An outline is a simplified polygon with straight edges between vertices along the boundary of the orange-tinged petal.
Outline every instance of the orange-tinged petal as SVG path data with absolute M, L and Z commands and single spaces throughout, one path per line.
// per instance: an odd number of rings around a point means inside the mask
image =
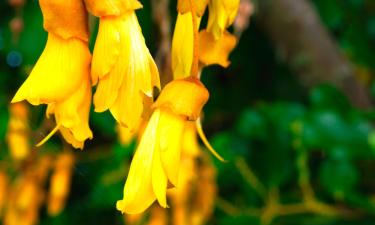
M 89 12 L 96 16 L 100 17 L 107 16 L 118 16 L 129 10 L 135 10 L 141 8 L 142 8 L 142 4 L 139 1 L 135 0 L 85 0 L 86 5 Z
M 7 173 L 4 171 L 0 171 L 0 212 L 3 212 L 3 209 L 4 207 L 7 203 L 10 186 L 9 183 L 9 179 Z M 1 213 L 0 213 L 1 216 L 3 214 Z
M 124 199 L 117 202 L 117 209 L 124 213 L 133 214 L 141 213 L 155 201 L 156 197 L 153 190 L 152 183 L 152 175 L 154 151 L 156 147 L 156 141 L 159 135 L 157 129 L 160 117 L 160 110 L 156 110 L 153 114 L 143 134 L 143 136 L 136 151 L 131 164 L 128 176 L 124 189 Z
M 83 1 L 79 0 L 40 0 L 39 2 L 42 10 L 44 21 L 44 28 L 48 31 L 60 36 L 62 38 L 66 39 L 74 37 L 82 40 L 88 42 L 88 34 L 87 13 Z
M 210 0 L 193 0 L 195 5 L 196 14 L 200 17 L 202 17 L 209 1 Z M 191 6 L 189 0 L 178 0 L 177 8 L 179 13 L 185 14 L 186 13 L 191 11 Z
M 199 59 L 202 63 L 206 65 L 210 65 L 217 64 L 223 67 L 228 67 L 230 63 L 228 59 L 230 53 L 236 45 L 237 40 L 235 36 L 226 31 L 224 31 L 222 36 L 217 40 L 212 33 L 207 32 L 207 30 L 204 30 L 199 33 Z
M 90 61 L 90 53 L 85 43 L 78 39 L 73 38 L 67 40 L 63 39 L 56 35 L 49 33 L 47 43 L 43 52 L 29 76 L 17 92 L 12 101 L 12 103 L 21 101 L 25 99 L 34 105 L 42 104 L 46 104 L 58 101 L 62 101 L 78 89 L 87 72 Z
M 191 120 L 196 120 L 199 116 L 203 107 L 208 100 L 209 96 L 209 92 L 204 86 L 197 78 L 188 78 L 175 80 L 171 82 L 166 85 L 156 101 L 153 106 L 153 108 L 166 108 L 170 110 L 175 114 L 188 117 Z

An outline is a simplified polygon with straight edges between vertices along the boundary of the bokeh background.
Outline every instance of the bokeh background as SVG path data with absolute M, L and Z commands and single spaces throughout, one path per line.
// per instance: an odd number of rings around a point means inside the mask
M 226 69 L 215 66 L 203 69 L 202 79 L 212 95 L 204 110 L 203 127 L 213 146 L 228 162 L 222 163 L 207 153 L 205 159 L 211 167 L 209 181 L 203 179 L 196 182 L 209 183 L 200 190 L 215 199 L 199 201 L 186 207 L 197 208 L 207 205 L 210 209 L 203 224 L 236 225 L 248 224 L 327 225 L 370 225 L 375 224 L 375 156 L 374 102 L 375 92 L 375 0 L 242 0 L 239 18 L 231 29 L 241 39 L 230 57 L 232 64 Z M 90 113 L 90 125 L 94 133 L 94 139 L 88 142 L 84 151 L 72 150 L 57 135 L 41 148 L 34 147 L 53 127 L 53 121 L 45 120 L 45 106 L 33 107 L 27 104 L 17 107 L 10 107 L 10 101 L 18 88 L 26 78 L 44 48 L 46 34 L 42 26 L 42 17 L 37 0 L 0 0 L 0 194 L 1 219 L 3 219 L 18 197 L 27 209 L 17 214 L 30 219 L 22 224 L 62 225 L 67 224 L 90 224 L 121 225 L 126 221 L 130 224 L 151 224 L 147 211 L 143 219 L 136 223 L 121 215 L 115 208 L 116 201 L 122 198 L 122 191 L 131 157 L 136 145 L 134 140 L 128 143 L 119 140 L 115 122 L 109 113 Z M 146 41 L 160 68 L 168 64 L 168 50 L 161 43 L 170 41 L 176 16 L 174 0 L 145 0 L 143 9 L 137 13 Z M 66 172 L 71 178 L 71 187 L 66 198 L 66 207 L 55 216 L 48 212 L 48 195 L 58 159 L 63 154 L 73 155 L 75 165 Z M 34 179 L 27 174 L 31 171 L 39 171 L 43 181 L 34 192 L 23 191 L 20 185 Z M 26 146 L 27 156 L 20 160 L 12 150 Z M 93 45 L 97 28 L 97 19 L 90 18 Z M 21 121 L 21 125 L 14 125 L 11 118 Z M 174 213 L 171 209 L 166 209 L 167 217 Z M 160 218 L 152 224 L 164 224 Z M 162 32 L 161 26 L 170 27 Z M 206 15 L 203 19 L 203 27 L 207 19 Z M 203 146 L 200 151 L 207 152 Z

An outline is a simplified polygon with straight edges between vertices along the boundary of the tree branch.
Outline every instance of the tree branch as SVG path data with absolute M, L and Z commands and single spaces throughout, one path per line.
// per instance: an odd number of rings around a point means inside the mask
M 259 15 L 258 20 L 267 33 L 277 49 L 293 71 L 297 74 L 305 86 L 310 87 L 320 83 L 327 82 L 331 83 L 346 94 L 353 105 L 362 108 L 369 108 L 371 105 L 371 101 L 366 89 L 356 78 L 351 64 L 341 53 L 339 49 L 320 20 L 313 6 L 309 0 L 255 0 L 259 8 Z

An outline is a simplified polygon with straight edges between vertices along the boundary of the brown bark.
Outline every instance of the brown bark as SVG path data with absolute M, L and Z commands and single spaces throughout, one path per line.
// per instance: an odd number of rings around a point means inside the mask
M 173 78 L 171 67 L 171 20 L 169 12 L 169 0 L 152 0 L 152 10 L 153 18 L 157 26 L 159 36 L 158 49 L 155 58 L 156 63 L 159 69 L 161 82 L 162 87 L 169 83 Z
M 367 108 L 371 106 L 371 101 L 366 89 L 363 84 L 356 79 L 351 63 L 345 58 L 322 23 L 314 7 L 309 0 L 256 0 L 259 15 L 258 20 L 261 25 L 269 35 L 277 50 L 286 61 L 290 67 L 299 77 L 304 84 L 308 87 L 325 82 L 329 82 L 345 93 L 348 97 L 353 105 L 362 108 Z

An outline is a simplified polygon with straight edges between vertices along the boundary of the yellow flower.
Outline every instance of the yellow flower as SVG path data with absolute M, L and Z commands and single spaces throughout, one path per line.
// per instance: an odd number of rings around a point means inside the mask
M 215 39 L 217 39 L 221 37 L 225 29 L 231 25 L 233 23 L 236 16 L 240 1 L 241 0 L 210 0 L 208 7 L 209 9 L 209 16 L 208 20 L 207 29 L 210 32 L 214 35 Z
M 172 71 L 174 75 L 174 79 L 186 78 L 191 75 L 191 71 L 193 60 L 194 38 L 193 21 L 190 3 L 189 4 L 189 0 L 179 0 L 177 6 L 178 14 L 173 35 L 172 46 Z M 193 5 L 194 3 L 197 22 L 197 30 L 198 32 L 201 19 L 207 6 L 208 0 L 194 0 Z
M 140 7 L 140 3 L 136 1 L 129 1 L 127 6 L 118 7 L 118 13 L 113 13 L 113 7 L 106 10 L 102 9 L 109 6 L 100 5 L 102 1 L 97 1 L 89 0 L 89 10 L 95 15 L 100 17 L 99 29 L 94 49 L 92 65 L 92 80 L 94 84 L 98 83 L 94 98 L 95 112 L 102 112 L 109 109 L 113 116 L 121 125 L 126 126 L 133 131 L 138 127 L 142 117 L 142 113 L 152 105 L 148 104 L 153 97 L 153 89 L 155 86 L 160 88 L 160 84 L 158 71 L 154 61 L 145 43 L 134 9 Z M 116 1 L 104 1 L 108 3 Z M 118 1 L 119 2 L 128 2 L 126 1 Z M 115 2 L 111 5 L 115 6 Z
M 209 0 L 192 0 L 194 5 L 195 11 L 198 17 L 202 17 L 208 4 Z M 184 14 L 191 11 L 191 9 L 190 0 L 178 0 L 177 5 L 177 9 L 179 13 Z
M 53 33 L 59 36 L 64 39 L 75 38 L 80 39 L 85 42 L 88 42 L 88 34 L 87 13 L 84 5 L 81 0 L 39 0 L 39 2 L 43 15 L 44 27 L 49 33 Z
M 118 16 L 129 10 L 134 10 L 142 8 L 142 4 L 139 1 L 135 0 L 85 0 L 86 6 L 90 12 L 94 15 L 99 17 L 112 16 Z
M 12 103 L 19 102 L 23 100 L 28 100 L 32 105 L 47 104 L 48 106 L 47 115 L 54 114 L 56 119 L 57 127 L 39 144 L 42 144 L 59 129 L 66 140 L 76 148 L 83 148 L 83 144 L 86 139 L 92 138 L 92 134 L 88 124 L 88 117 L 91 100 L 91 89 L 89 73 L 91 56 L 88 47 L 87 14 L 84 7 L 83 2 L 74 0 L 64 1 L 60 0 L 56 1 L 41 0 L 40 3 L 44 19 L 44 27 L 49 32 L 46 46 L 43 52 L 29 76 L 13 98 Z
M 49 215 L 54 216 L 59 214 L 63 209 L 65 205 L 66 199 L 69 193 L 73 166 L 74 164 L 74 158 L 73 154 L 69 153 L 61 153 L 56 160 L 55 165 L 54 171 L 52 175 L 51 180 L 50 191 L 48 197 L 47 210 Z
M 141 213 L 147 208 L 157 199 L 159 203 L 163 208 L 167 207 L 166 196 L 166 192 L 169 184 L 173 186 L 177 185 L 181 151 L 181 142 L 186 120 L 196 120 L 200 114 L 203 105 L 207 102 L 209 95 L 206 89 L 200 81 L 194 78 L 188 78 L 173 81 L 166 86 L 153 106 L 155 110 L 144 132 L 131 164 L 129 174 L 124 189 L 124 199 L 117 202 L 117 209 L 125 213 L 132 214 Z
M 178 79 L 188 77 L 191 73 L 191 69 L 193 61 L 193 49 L 194 43 L 193 32 L 192 13 L 190 12 L 184 13 L 186 14 L 179 13 L 177 17 L 172 43 L 172 70 L 174 75 L 174 79 Z
M 29 136 L 28 115 L 28 109 L 25 103 L 17 103 L 10 105 L 10 117 L 8 125 L 7 137 L 7 141 L 10 152 L 11 157 L 15 160 L 22 160 L 26 159 L 30 152 Z
M 217 39 L 215 39 L 214 35 L 206 30 L 204 30 L 199 33 L 199 58 L 200 62 L 206 66 L 216 64 L 220 65 L 223 67 L 228 67 L 230 63 L 228 59 L 230 53 L 235 47 L 237 42 L 236 37 L 228 32 L 229 31 L 224 30 L 222 35 Z

